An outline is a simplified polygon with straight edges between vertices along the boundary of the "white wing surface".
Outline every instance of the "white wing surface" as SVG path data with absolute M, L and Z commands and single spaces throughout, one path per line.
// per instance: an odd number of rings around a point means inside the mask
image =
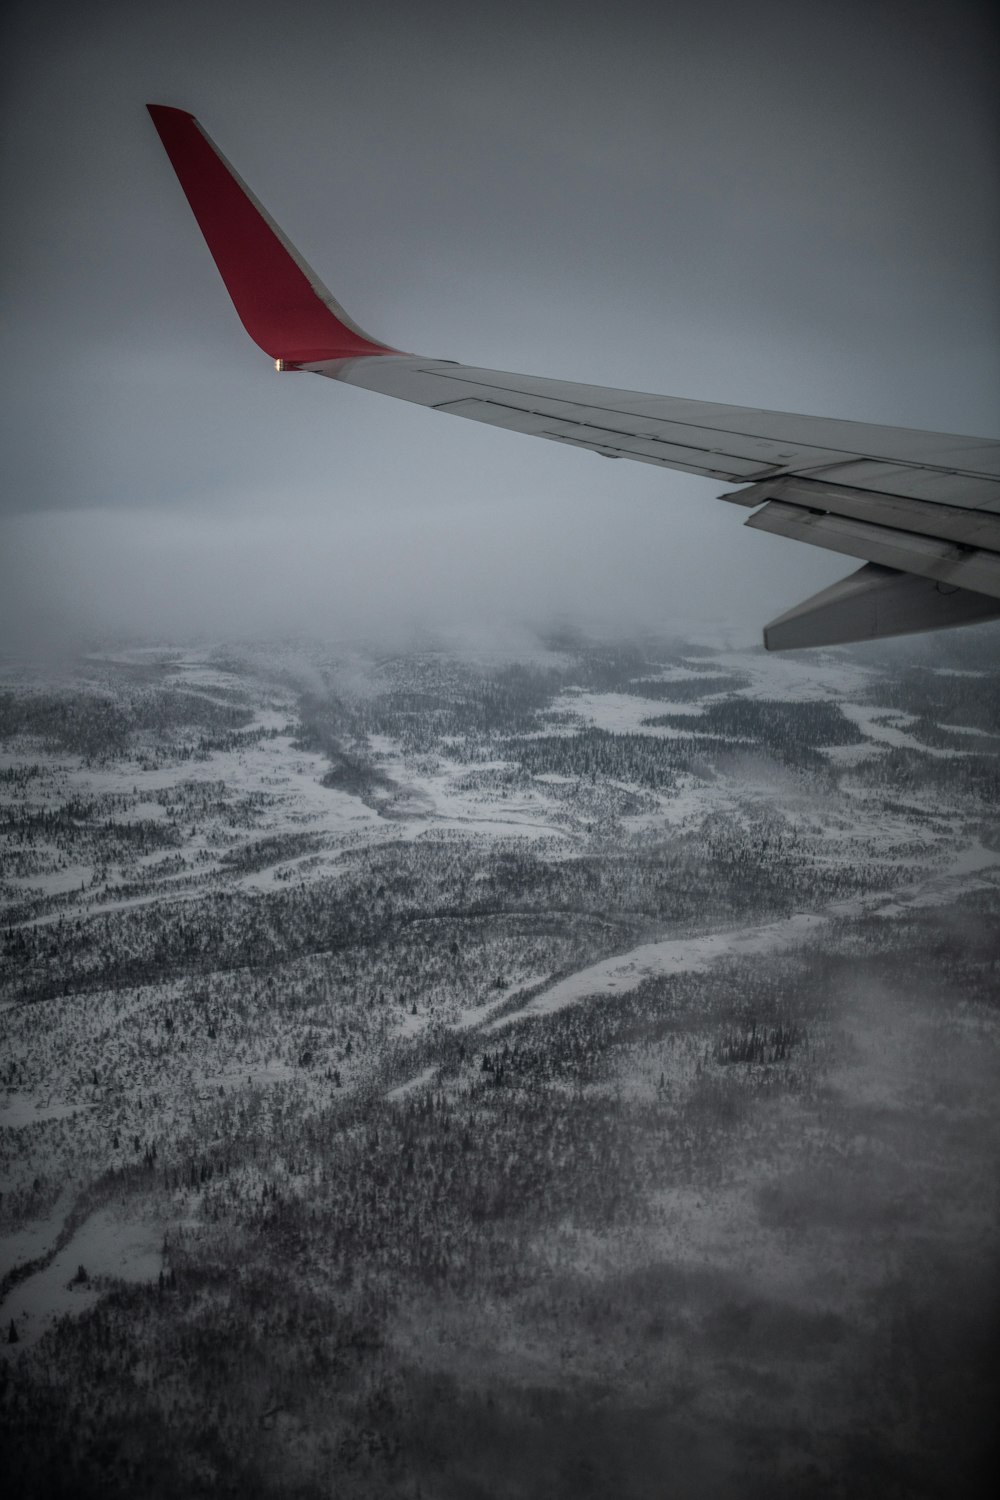
M 150 106 L 151 115 L 237 309 L 251 337 L 274 358 L 278 368 L 308 371 L 460 417 L 580 448 L 606 458 L 624 458 L 747 486 L 720 497 L 752 509 L 747 526 L 811 543 L 866 562 L 861 570 L 784 614 L 764 629 L 768 649 L 830 644 L 968 623 L 1000 616 L 1000 441 L 687 400 L 491 370 L 401 353 L 368 336 L 348 317 L 231 168 L 191 114 L 162 106 Z

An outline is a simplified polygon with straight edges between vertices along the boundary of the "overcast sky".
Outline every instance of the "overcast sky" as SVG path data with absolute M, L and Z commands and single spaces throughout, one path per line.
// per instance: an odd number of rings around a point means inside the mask
M 147 99 L 191 109 L 360 325 L 398 347 L 489 366 L 708 399 L 986 436 L 1000 429 L 1000 157 L 997 132 L 997 49 L 989 4 L 699 0 L 654 4 L 389 2 L 8 2 L 2 46 L 4 485 L 0 523 L 0 629 L 7 640 L 115 629 L 249 634 L 301 628 L 342 633 L 447 617 L 481 630 L 506 615 L 578 614 L 599 624 L 728 621 L 745 632 L 849 569 L 849 562 L 741 529 L 742 512 L 714 501 L 719 485 L 456 421 L 309 376 L 279 376 L 241 328 L 143 107 Z

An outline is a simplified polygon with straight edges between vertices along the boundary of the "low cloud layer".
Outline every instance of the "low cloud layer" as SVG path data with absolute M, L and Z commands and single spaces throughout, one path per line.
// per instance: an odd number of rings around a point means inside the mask
M 849 567 L 740 530 L 739 513 L 713 503 L 714 486 L 518 438 L 305 377 L 278 377 L 242 331 L 143 107 L 151 99 L 193 110 L 351 313 L 395 346 L 483 365 L 738 404 L 990 436 L 1000 407 L 1000 179 L 995 122 L 996 26 L 992 8 L 973 0 L 907 5 L 692 0 L 607 7 L 374 0 L 362 8 L 305 0 L 79 4 L 12 1 L 0 62 L 0 189 L 9 214 L 3 250 L 6 481 L 0 503 L 0 625 L 7 641 L 115 630 L 143 633 L 387 629 L 444 617 L 467 625 L 550 612 L 611 623 L 720 620 L 749 631 Z
M 389 640 L 426 630 L 483 637 L 527 623 L 542 627 L 559 620 L 600 631 L 709 628 L 741 641 L 758 638 L 762 623 L 794 600 L 771 597 L 766 580 L 776 551 L 793 545 L 744 533 L 740 552 L 729 544 L 743 517 L 739 511 L 704 498 L 634 502 L 554 501 L 400 507 L 371 516 L 355 511 L 331 519 L 310 511 L 241 515 L 90 510 L 11 518 L 0 527 L 7 579 L 0 606 L 0 632 L 9 647 L 64 646 L 122 634 L 158 638 L 257 637 L 294 633 Z M 796 587 L 803 594 L 845 571 L 841 560 L 803 552 Z

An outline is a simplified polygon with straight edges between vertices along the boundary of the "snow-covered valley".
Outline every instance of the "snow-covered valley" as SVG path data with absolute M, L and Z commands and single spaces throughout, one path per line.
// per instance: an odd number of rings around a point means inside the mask
M 763 1484 L 778 1472 L 761 1443 L 778 1441 L 781 1473 L 833 1472 L 864 1418 L 852 1392 L 863 1368 L 882 1360 L 876 1438 L 891 1469 L 909 1450 L 897 1424 L 916 1421 L 888 1354 L 897 1295 L 942 1318 L 941 1267 L 984 1286 L 997 1267 L 997 1226 L 984 1189 L 997 1160 L 1000 681 L 986 644 L 888 655 L 842 651 L 782 657 L 676 642 L 540 644 L 521 661 L 435 649 L 388 657 L 312 645 L 117 649 L 45 670 L 9 661 L 0 676 L 0 873 L 4 963 L 0 1001 L 0 1269 L 11 1420 L 28 1421 L 53 1360 L 94 1442 L 128 1422 L 180 1421 L 187 1437 L 170 1460 L 174 1489 L 206 1483 L 248 1445 L 258 1466 L 275 1453 L 300 1485 L 336 1483 L 343 1494 L 396 1493 L 406 1474 L 436 1474 L 415 1436 L 421 1411 L 447 1453 L 466 1444 L 488 1403 L 504 1432 L 520 1431 L 524 1393 L 539 1385 L 570 1404 L 600 1386 L 631 1410 L 667 1410 L 679 1382 L 696 1393 L 664 1421 L 705 1465 L 718 1424 Z M 206 1398 L 197 1357 L 172 1355 L 180 1319 L 219 1341 L 218 1391 Z M 216 1457 L 195 1457 L 196 1403 L 210 1402 Z M 267 1298 L 289 1333 L 280 1377 L 259 1351 L 275 1336 Z M 945 1401 L 929 1356 L 916 1353 L 923 1409 Z M 719 1331 L 747 1317 L 787 1330 L 776 1343 Z M 104 1408 L 80 1398 L 96 1359 L 108 1370 Z M 305 1371 L 318 1358 L 329 1405 L 321 1418 Z M 810 1420 L 789 1418 L 793 1366 Z M 451 1416 L 431 1393 L 460 1382 Z M 150 1373 L 137 1387 L 125 1377 L 128 1358 Z

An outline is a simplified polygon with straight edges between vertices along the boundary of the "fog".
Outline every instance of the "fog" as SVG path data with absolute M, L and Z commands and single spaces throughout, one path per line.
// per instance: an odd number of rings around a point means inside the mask
M 0 512 L 0 632 L 16 645 L 115 633 L 397 632 L 442 624 L 486 633 L 510 621 L 570 615 L 595 626 L 719 625 L 741 636 L 849 568 L 843 561 L 740 530 L 741 512 L 713 501 L 722 485 L 571 452 L 307 377 L 279 377 L 241 330 L 142 106 L 149 99 L 192 109 L 349 310 L 395 346 L 502 368 L 745 404 L 991 436 L 1000 408 L 996 47 L 989 6 L 687 3 L 614 7 L 368 4 L 122 4 L 12 4 L 4 26 L 2 186 L 9 222 L 3 255 L 6 480 Z
M 460 507 L 433 502 L 382 510 L 377 518 L 349 513 L 334 524 L 314 515 L 208 515 L 103 509 L 13 518 L 6 522 L 8 580 L 0 616 L 5 641 L 21 649 L 133 636 L 144 640 L 263 637 L 304 633 L 400 644 L 410 636 L 434 632 L 459 645 L 464 634 L 506 633 L 521 622 L 540 628 L 567 621 L 597 634 L 656 629 L 677 632 L 705 630 L 734 644 L 753 643 L 761 624 L 758 582 L 730 555 L 719 568 L 707 554 L 713 535 L 725 540 L 711 511 L 700 528 L 672 528 L 661 504 L 632 505 L 628 525 L 614 509 L 596 502 L 551 501 L 544 513 L 531 500 L 519 499 Z M 830 560 L 806 558 L 800 579 L 830 569 Z M 732 525 L 740 513 L 719 505 Z

